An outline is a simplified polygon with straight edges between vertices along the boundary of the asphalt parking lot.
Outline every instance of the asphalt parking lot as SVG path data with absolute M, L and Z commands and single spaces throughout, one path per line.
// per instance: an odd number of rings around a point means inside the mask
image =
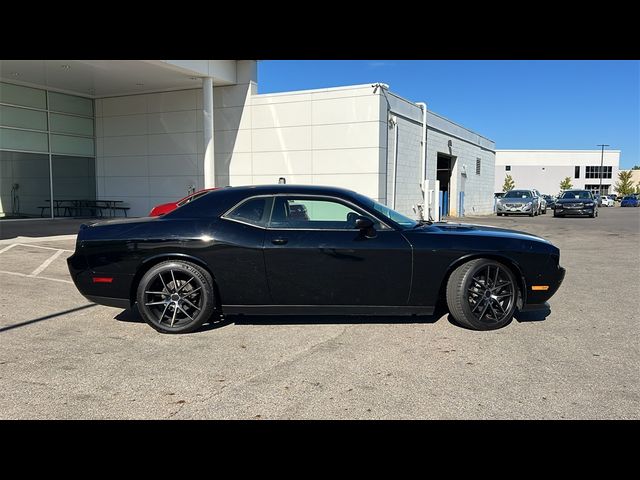
M 161 335 L 145 324 L 135 313 L 91 304 L 78 293 L 68 276 L 65 259 L 74 249 L 73 236 L 0 241 L 0 419 L 553 419 L 640 419 L 640 324 L 640 208 L 601 208 L 599 218 L 553 218 L 551 212 L 539 217 L 466 217 L 465 222 L 502 226 L 541 235 L 561 248 L 561 264 L 568 270 L 562 288 L 551 300 L 551 313 L 544 319 L 520 318 L 497 332 L 468 331 L 450 322 L 447 315 L 426 318 L 298 317 L 231 317 L 188 335 Z

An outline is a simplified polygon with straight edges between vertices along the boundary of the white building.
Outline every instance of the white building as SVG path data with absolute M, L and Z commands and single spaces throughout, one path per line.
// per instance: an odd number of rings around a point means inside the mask
M 573 188 L 592 190 L 596 192 L 602 187 L 602 194 L 613 193 L 619 170 L 620 150 L 604 150 L 604 156 L 601 150 L 497 150 L 495 158 L 495 181 L 494 188 L 495 192 L 502 192 L 504 182 L 507 175 L 511 175 L 515 183 L 515 188 L 535 188 L 544 194 L 555 195 L 561 191 L 560 184 L 565 178 L 569 177 Z M 602 181 L 600 177 L 601 159 L 602 161 Z
M 0 215 L 8 217 L 62 215 L 66 212 L 45 209 L 55 199 L 110 199 L 130 206 L 129 216 L 145 216 L 154 205 L 179 199 L 191 191 L 216 186 L 276 183 L 283 176 L 288 183 L 332 185 L 350 188 L 385 203 L 410 216 L 426 199 L 433 218 L 439 210 L 437 188 L 448 191 L 448 214 L 491 214 L 495 143 L 389 91 L 385 84 L 372 84 L 272 94 L 257 94 L 257 61 L 213 60 L 189 61 L 10 61 L 0 61 Z

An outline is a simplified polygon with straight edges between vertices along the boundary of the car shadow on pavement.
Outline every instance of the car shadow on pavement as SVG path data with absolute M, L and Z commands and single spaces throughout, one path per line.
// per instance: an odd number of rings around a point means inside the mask
M 142 317 L 141 317 L 137 308 L 123 310 L 113 318 L 116 320 L 127 323 L 139 323 L 144 324 L 146 323 Z M 222 327 L 234 323 L 228 319 L 222 316 L 213 315 L 210 320 L 197 330 L 194 333 L 210 330 Z
M 207 331 L 223 327 L 231 324 L 242 325 L 318 325 L 333 324 L 337 325 L 344 324 L 433 324 L 445 316 L 450 323 L 458 327 L 468 329 L 467 327 L 456 322 L 446 308 L 437 308 L 433 315 L 400 315 L 396 316 L 386 315 L 375 316 L 371 315 L 253 315 L 239 314 L 215 316 L 194 333 Z M 517 312 L 514 317 L 519 323 L 526 322 L 543 321 L 550 313 L 550 309 L 531 312 Z M 119 321 L 129 323 L 145 323 L 137 309 L 136 308 L 124 310 L 113 318 Z
M 447 310 L 437 309 L 433 315 L 245 315 L 230 315 L 223 317 L 233 323 L 240 325 L 293 325 L 356 324 L 431 324 L 435 323 L 447 313 Z
M 540 322 L 545 320 L 549 316 L 551 312 L 550 308 L 545 308 L 545 309 L 529 312 L 521 312 L 517 310 L 514 315 L 514 319 L 519 323 L 532 322 Z M 447 315 L 447 319 L 452 325 L 468 330 L 472 330 L 472 329 L 464 325 L 457 322 L 450 313 Z

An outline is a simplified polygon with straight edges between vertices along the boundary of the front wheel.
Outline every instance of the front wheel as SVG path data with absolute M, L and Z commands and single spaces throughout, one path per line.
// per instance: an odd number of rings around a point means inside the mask
M 491 330 L 504 327 L 511 322 L 516 308 L 518 289 L 515 277 L 511 270 L 502 263 L 488 259 L 482 258 L 469 261 L 455 269 L 449 278 L 446 290 L 447 305 L 454 319 L 463 325 L 475 330 Z
M 210 319 L 215 309 L 216 303 L 212 277 L 206 270 L 192 263 L 180 260 L 173 260 L 160 263 L 152 267 L 142 278 L 138 286 L 136 297 L 139 311 L 143 319 L 152 327 L 162 333 L 188 333 L 197 329 Z

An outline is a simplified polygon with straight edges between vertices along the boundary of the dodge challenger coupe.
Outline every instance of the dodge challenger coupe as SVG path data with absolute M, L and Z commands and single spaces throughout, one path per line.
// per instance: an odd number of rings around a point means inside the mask
M 145 322 L 162 333 L 184 333 L 194 331 L 216 314 L 335 314 L 432 315 L 439 304 L 446 305 L 457 323 L 475 330 L 492 330 L 509 324 L 515 312 L 549 308 L 546 301 L 558 290 L 566 272 L 559 264 L 559 249 L 542 238 L 522 232 L 486 226 L 415 221 L 357 192 L 332 187 L 281 185 L 218 188 L 162 216 L 100 222 L 80 226 L 74 254 L 67 261 L 75 285 L 86 298 L 99 304 L 124 308 L 137 307 Z

